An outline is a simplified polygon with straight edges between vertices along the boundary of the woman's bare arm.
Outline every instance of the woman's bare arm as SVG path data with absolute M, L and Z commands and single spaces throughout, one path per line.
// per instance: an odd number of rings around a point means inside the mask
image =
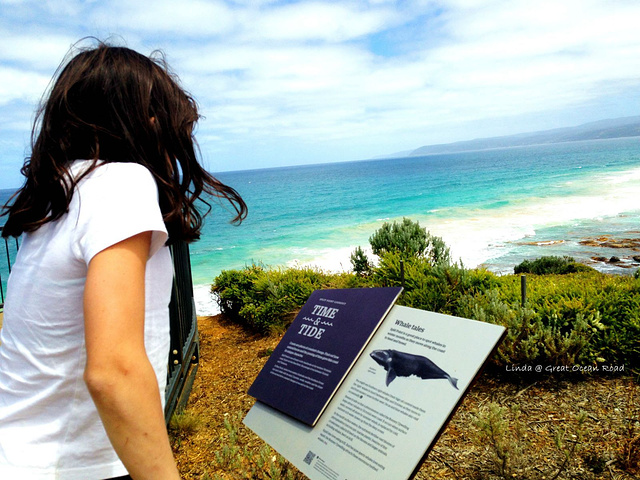
M 114 245 L 95 255 L 89 264 L 84 299 L 85 328 L 87 357 L 84 379 L 96 405 L 112 445 L 134 480 L 174 480 L 180 478 L 175 463 L 167 435 L 156 376 L 146 354 L 144 343 L 145 269 L 150 247 L 151 232 L 144 232 Z

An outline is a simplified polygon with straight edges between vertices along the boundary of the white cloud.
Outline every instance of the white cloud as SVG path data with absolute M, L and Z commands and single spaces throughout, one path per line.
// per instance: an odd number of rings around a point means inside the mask
M 257 38 L 271 40 L 324 40 L 335 42 L 356 38 L 379 31 L 400 21 L 401 15 L 392 9 L 380 8 L 373 9 L 360 6 L 350 2 L 340 3 L 316 2 L 305 2 L 285 5 L 266 12 L 258 12 L 250 18 L 250 23 L 244 32 L 252 38 Z
M 0 107 L 14 101 L 21 100 L 27 104 L 37 102 L 43 93 L 50 80 L 50 77 L 36 72 L 22 70 L 17 68 L 5 67 L 0 66 Z
M 595 104 L 604 96 L 617 97 L 640 86 L 640 35 L 636 26 L 640 5 L 637 1 L 571 0 L 562 1 L 488 0 L 358 0 L 334 1 L 208 0 L 68 2 L 63 13 L 56 13 L 61 1 L 15 3 L 0 22 L 0 105 L 24 105 L 37 100 L 71 42 L 85 35 L 120 35 L 124 43 L 145 53 L 158 46 L 166 51 L 169 62 L 198 100 L 205 117 L 199 132 L 207 148 L 225 149 L 228 155 L 268 141 L 274 153 L 281 138 L 283 152 L 290 144 L 320 143 L 344 150 L 354 158 L 385 153 L 380 145 L 402 151 L 428 142 L 460 139 L 460 135 L 475 136 L 475 132 L 459 126 L 482 120 L 478 132 L 490 133 L 487 120 L 533 115 L 542 120 L 545 112 Z M 519 127 L 517 122 L 503 122 L 499 135 Z M 7 110 L 0 111 L 0 125 L 6 125 Z
M 426 129 L 457 122 L 479 120 L 487 116 L 499 117 L 575 105 L 592 96 L 603 76 L 625 79 L 637 68 L 622 59 L 626 52 L 595 54 L 587 42 L 590 38 L 582 26 L 567 28 L 555 18 L 549 26 L 534 26 L 542 32 L 523 34 L 518 30 L 527 17 L 521 9 L 508 9 L 494 4 L 497 19 L 490 18 L 489 25 L 480 25 L 486 12 L 475 12 L 472 23 L 466 22 L 466 12 L 460 13 L 462 26 L 475 23 L 476 36 L 455 38 L 452 43 L 426 49 L 419 45 L 407 58 L 377 58 L 361 45 L 343 44 L 320 47 L 243 44 L 202 55 L 181 55 L 192 60 L 181 66 L 191 71 L 203 71 L 218 79 L 225 78 L 226 88 L 197 93 L 215 113 L 206 128 L 233 134 L 252 132 L 256 135 L 337 138 L 364 138 L 380 135 L 395 135 L 403 131 Z M 258 121 L 248 120 L 228 105 L 250 105 Z M 496 23 L 517 18 L 516 28 L 502 28 Z M 450 22 L 455 26 L 455 12 L 450 12 Z M 604 73 L 597 65 L 610 66 Z
M 42 34 L 38 35 L 22 33 L 17 33 L 11 32 L 6 29 L 0 29 L 0 62 L 5 63 L 10 62 L 14 62 L 28 68 L 34 68 L 43 71 L 47 71 L 51 76 L 76 39 L 68 34 Z
M 199 37 L 225 34 L 231 31 L 237 24 L 237 19 L 233 11 L 222 1 L 200 0 L 183 0 L 179 3 L 172 0 L 140 1 L 133 2 L 129 0 L 117 0 L 109 2 L 104 2 L 93 12 L 92 18 L 98 26 L 108 25 L 114 28 L 157 36 L 169 33 L 181 38 L 189 38 L 197 42 Z
M 280 3 L 281 0 L 229 0 L 232 4 L 245 7 L 251 7 L 253 8 L 262 7 L 275 4 Z

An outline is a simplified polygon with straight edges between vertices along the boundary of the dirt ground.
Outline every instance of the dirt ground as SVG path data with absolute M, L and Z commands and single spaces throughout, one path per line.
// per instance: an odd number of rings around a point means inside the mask
M 484 374 L 472 388 L 418 473 L 417 479 L 585 479 L 640 479 L 640 384 L 629 376 L 605 377 L 601 373 L 587 378 L 573 378 L 563 374 L 540 375 L 508 372 Z M 181 473 L 185 480 L 279 478 L 267 474 L 247 473 L 249 453 L 266 448 L 261 440 L 241 424 L 240 420 L 255 401 L 245 393 L 280 338 L 276 336 L 266 338 L 250 333 L 220 316 L 199 318 L 200 344 L 200 365 L 188 404 L 180 422 L 175 422 L 171 429 L 172 442 Z M 304 478 L 299 472 L 295 478 Z M 268 458 L 276 459 L 272 452 Z

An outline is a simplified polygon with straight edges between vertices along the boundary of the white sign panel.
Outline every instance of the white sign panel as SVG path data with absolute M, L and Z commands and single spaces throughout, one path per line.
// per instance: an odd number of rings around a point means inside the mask
M 315 426 L 310 427 L 257 401 L 243 422 L 312 480 L 393 480 L 408 479 L 415 473 L 481 368 L 504 334 L 504 327 L 400 306 L 394 306 L 342 385 Z

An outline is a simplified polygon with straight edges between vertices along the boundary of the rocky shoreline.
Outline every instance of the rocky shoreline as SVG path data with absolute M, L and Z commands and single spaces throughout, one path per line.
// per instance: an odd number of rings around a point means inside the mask
M 610 235 L 603 235 L 597 237 L 581 240 L 578 244 L 589 247 L 615 249 L 620 251 L 619 255 L 603 256 L 594 256 L 590 257 L 592 261 L 596 263 L 614 265 L 620 268 L 626 269 L 640 267 L 640 238 L 616 238 Z
M 606 271 L 606 273 L 619 274 L 627 273 L 631 269 L 640 267 L 640 237 L 617 237 L 613 235 L 601 235 L 593 237 L 589 237 L 576 241 L 569 241 L 562 239 L 550 239 L 532 242 L 518 242 L 519 245 L 529 245 L 539 247 L 543 247 L 546 251 L 537 256 L 549 255 L 560 256 L 564 255 L 555 252 L 554 247 L 565 247 L 570 244 L 578 245 L 583 252 L 583 255 L 576 254 L 572 255 L 577 261 L 584 263 L 598 270 Z M 640 234 L 640 230 L 626 233 Z

